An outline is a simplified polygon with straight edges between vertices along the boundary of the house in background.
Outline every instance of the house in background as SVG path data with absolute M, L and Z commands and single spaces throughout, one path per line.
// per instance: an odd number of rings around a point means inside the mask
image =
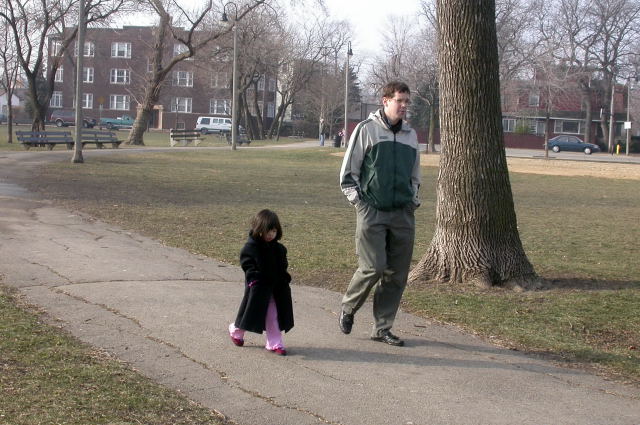
M 608 130 L 603 134 L 601 125 L 604 118 L 608 129 L 608 117 L 602 114 L 608 114 L 611 98 L 603 92 L 602 81 L 594 80 L 590 81 L 591 87 L 590 99 L 583 101 L 583 94 L 577 81 L 566 80 L 562 85 L 550 89 L 550 82 L 545 79 L 543 73 L 537 73 L 533 80 L 520 80 L 501 82 L 502 119 L 505 147 L 542 149 L 548 114 L 551 137 L 561 134 L 574 135 L 584 139 L 585 126 L 590 125 L 589 140 L 584 141 L 599 144 L 606 152 L 608 135 Z M 616 84 L 614 88 L 613 104 L 614 108 L 614 143 L 625 139 L 624 125 L 627 113 L 627 86 Z M 586 122 L 587 111 L 585 107 L 587 100 L 591 106 L 591 123 Z

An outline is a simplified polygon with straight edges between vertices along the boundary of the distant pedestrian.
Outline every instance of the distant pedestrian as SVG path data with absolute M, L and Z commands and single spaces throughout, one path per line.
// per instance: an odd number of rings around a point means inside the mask
M 245 274 L 245 288 L 244 293 L 235 322 L 229 325 L 229 331 L 232 342 L 237 346 L 243 346 L 245 330 L 261 334 L 266 331 L 266 349 L 280 355 L 286 355 L 286 350 L 282 338 L 282 331 L 288 332 L 294 325 L 293 310 L 290 286 L 291 276 L 287 271 L 288 265 L 286 247 L 279 242 L 282 236 L 282 229 L 278 216 L 272 210 L 264 209 L 257 213 L 252 220 L 248 240 L 242 249 L 240 255 L 241 266 Z
M 343 162 L 340 174 L 341 189 L 351 204 L 355 206 L 357 218 L 356 231 L 356 249 L 358 257 L 358 266 L 343 298 L 339 323 L 341 331 L 347 335 L 351 332 L 355 314 L 366 300 L 370 292 L 374 287 L 373 308 L 374 322 L 371 339 L 400 347 L 405 343 L 391 331 L 407 280 L 413 249 L 415 229 L 414 211 L 419 206 L 418 191 L 420 184 L 420 167 L 418 143 L 416 133 L 404 120 L 410 103 L 410 91 L 408 86 L 401 82 L 390 82 L 383 87 L 382 108 L 357 125 L 351 137 Z

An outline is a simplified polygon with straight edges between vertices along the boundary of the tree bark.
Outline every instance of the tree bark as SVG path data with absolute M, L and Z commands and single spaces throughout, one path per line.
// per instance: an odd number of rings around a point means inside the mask
M 412 283 L 440 282 L 473 284 L 483 287 L 495 285 L 524 289 L 538 286 L 538 280 L 521 244 L 510 184 L 502 135 L 497 45 L 495 25 L 495 0 L 438 0 L 440 99 L 441 157 L 437 188 L 437 205 L 435 233 L 427 252 L 412 271 L 409 278 Z
M 436 116 L 436 109 L 434 105 L 435 102 L 432 102 L 429 109 L 429 117 L 428 140 L 428 150 L 427 148 L 428 153 L 436 153 L 434 140 L 436 123 L 435 124 Z

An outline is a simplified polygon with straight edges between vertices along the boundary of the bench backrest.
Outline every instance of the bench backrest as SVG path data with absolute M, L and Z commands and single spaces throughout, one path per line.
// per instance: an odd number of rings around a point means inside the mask
M 87 130 L 82 130 L 82 141 L 84 142 L 88 141 L 105 142 L 116 142 L 118 141 L 117 137 L 115 133 L 111 131 Z
M 71 132 L 67 131 L 44 131 L 40 132 L 28 131 L 16 131 L 16 135 L 19 142 L 52 142 L 73 143 L 73 139 L 71 136 Z
M 200 137 L 201 135 L 200 131 L 196 130 L 176 129 L 170 129 L 170 137 Z

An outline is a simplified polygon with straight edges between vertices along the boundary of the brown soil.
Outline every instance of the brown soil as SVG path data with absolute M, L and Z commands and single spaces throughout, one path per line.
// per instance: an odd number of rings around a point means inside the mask
M 621 179 L 640 180 L 640 164 L 622 163 L 610 163 L 583 161 L 550 160 L 527 158 L 507 158 L 508 167 L 511 172 L 522 173 L 551 175 L 564 176 L 584 176 L 599 177 L 615 179 Z M 439 155 L 422 155 L 421 160 L 421 164 L 431 166 L 438 166 Z

